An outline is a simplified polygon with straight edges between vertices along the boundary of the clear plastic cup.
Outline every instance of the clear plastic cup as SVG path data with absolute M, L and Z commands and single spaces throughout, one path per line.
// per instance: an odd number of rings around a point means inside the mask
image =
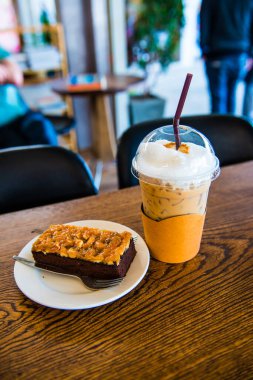
M 161 261 L 172 262 L 181 262 L 186 261 L 195 256 L 198 252 L 201 240 L 210 183 L 220 174 L 219 162 L 210 143 L 206 137 L 198 131 L 187 126 L 179 126 L 181 145 L 179 149 L 180 155 L 164 156 L 159 152 L 160 145 L 149 143 L 160 142 L 164 153 L 164 147 L 175 150 L 175 138 L 172 125 L 159 128 L 148 134 L 140 144 L 132 163 L 132 174 L 139 179 L 142 195 L 142 205 L 144 233 L 152 255 Z M 201 155 L 197 168 L 189 166 L 189 150 L 194 148 L 191 144 L 197 145 L 206 156 L 205 161 Z M 155 230 L 159 235 L 160 242 L 156 243 L 157 237 L 153 235 Z M 194 233 L 195 237 L 189 237 Z M 167 243 L 170 239 L 171 244 Z M 184 162 L 186 167 L 184 171 Z

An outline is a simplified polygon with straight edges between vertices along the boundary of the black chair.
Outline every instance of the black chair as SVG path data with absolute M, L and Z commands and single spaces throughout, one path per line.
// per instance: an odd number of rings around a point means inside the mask
M 199 115 L 182 117 L 179 124 L 190 126 L 200 131 L 208 138 L 212 145 L 216 154 L 220 161 L 220 165 L 223 166 L 247 161 L 253 159 L 253 124 L 247 118 L 230 115 L 221 115 L 212 114 L 208 115 Z M 153 130 L 159 127 L 172 124 L 173 118 L 163 118 L 165 119 L 154 120 L 140 123 L 133 126 L 124 132 L 119 141 L 116 161 L 117 165 L 118 183 L 120 188 L 130 187 L 138 184 L 138 180 L 131 174 L 131 166 L 132 160 L 140 143 L 147 134 Z
M 98 191 L 95 185 L 89 168 L 84 160 L 78 155 L 70 150 L 60 147 L 56 147 L 45 145 L 22 147 L 4 149 L 0 150 L 0 175 L 1 179 L 0 194 L 0 213 L 5 213 L 68 200 L 97 194 Z

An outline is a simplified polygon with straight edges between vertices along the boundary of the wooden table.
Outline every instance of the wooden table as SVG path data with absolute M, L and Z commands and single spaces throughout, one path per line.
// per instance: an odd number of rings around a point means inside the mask
M 59 79 L 53 82 L 52 86 L 52 90 L 63 96 L 89 96 L 91 100 L 92 130 L 92 148 L 97 157 L 103 160 L 107 160 L 114 159 L 116 155 L 116 131 L 114 126 L 109 97 L 113 96 L 117 93 L 126 91 L 130 86 L 140 82 L 145 78 L 135 76 L 125 75 L 105 75 L 103 79 L 106 84 L 100 89 L 94 90 L 81 90 L 69 89 L 67 79 Z
M 147 274 L 138 286 L 124 297 L 112 303 L 97 308 L 75 311 L 58 310 L 40 306 L 27 298 L 20 292 L 14 281 L 12 256 L 18 253 L 24 245 L 42 229 L 53 223 L 62 223 L 85 219 L 106 219 L 127 225 L 139 233 L 143 233 L 140 217 L 140 191 L 137 187 L 73 201 L 8 214 L 0 216 L 1 230 L 0 253 L 1 267 L 0 298 L 1 331 L 0 336 L 0 379 L 109 379 L 201 379 L 244 380 L 253 378 L 253 169 L 253 161 L 246 163 L 223 168 L 221 175 L 212 185 L 209 198 L 208 208 L 201 249 L 197 257 L 184 264 L 171 265 L 152 260 Z

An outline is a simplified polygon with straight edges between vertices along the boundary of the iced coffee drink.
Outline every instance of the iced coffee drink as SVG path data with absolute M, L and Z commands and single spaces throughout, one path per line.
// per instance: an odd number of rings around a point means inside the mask
M 133 174 L 138 177 L 141 188 L 144 231 L 152 255 L 162 261 L 171 262 L 180 262 L 188 260 L 196 255 L 199 249 L 205 216 L 208 193 L 211 182 L 219 173 L 219 163 L 208 140 L 196 130 L 185 126 L 180 127 L 182 142 L 178 150 L 176 148 L 172 126 L 166 126 L 156 130 L 146 137 L 140 145 L 132 165 Z

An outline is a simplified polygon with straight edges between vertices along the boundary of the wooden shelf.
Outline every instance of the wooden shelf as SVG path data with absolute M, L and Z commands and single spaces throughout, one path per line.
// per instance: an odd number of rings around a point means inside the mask
M 24 75 L 24 86 L 41 84 L 50 82 L 50 80 L 56 79 L 67 76 L 68 72 L 68 66 L 64 34 L 63 28 L 60 23 L 56 23 L 48 26 L 36 25 L 28 27 L 19 25 L 13 28 L 0 29 L 0 33 L 13 32 L 18 33 L 20 40 L 20 44 L 22 48 L 20 53 L 23 53 L 27 55 L 27 60 L 29 60 L 29 56 L 28 50 L 31 48 L 36 50 L 36 48 L 40 49 L 46 48 L 52 46 L 56 48 L 59 53 L 59 67 L 55 67 L 42 69 L 25 68 L 22 70 Z M 50 44 L 33 45 L 31 46 L 25 45 L 25 41 L 29 34 L 33 35 L 45 33 L 45 32 L 50 34 Z M 67 113 L 72 117 L 73 115 L 73 108 L 71 98 L 66 101 Z M 27 62 L 29 65 L 29 61 Z
M 23 74 L 29 76 L 35 75 L 46 74 L 50 72 L 61 72 L 62 70 L 62 68 L 60 67 L 58 68 L 49 68 L 45 70 L 39 70 L 27 69 L 23 70 Z
M 41 71 L 27 70 L 23 71 L 24 75 L 24 86 L 31 85 L 33 85 L 45 83 L 49 83 L 54 80 L 62 77 L 61 69 L 56 69 L 58 70 L 49 70 Z M 52 73 L 53 71 L 54 73 L 54 75 L 48 75 L 48 72 Z
M 0 29 L 0 33 L 13 32 L 19 35 L 21 48 L 20 54 L 25 55 L 23 64 L 28 64 L 28 68 L 23 68 L 24 80 L 24 88 L 27 87 L 34 86 L 36 92 L 36 85 L 39 85 L 48 83 L 52 80 L 65 77 L 68 75 L 68 65 L 63 27 L 59 23 L 48 26 L 36 25 L 28 27 L 18 25 L 16 28 Z M 43 50 L 51 47 L 55 47 L 59 54 L 59 67 L 55 66 L 51 68 L 47 67 L 44 69 L 37 69 L 30 68 L 31 62 L 31 56 L 38 47 L 38 54 L 40 48 L 43 55 Z M 36 34 L 38 39 L 44 34 L 42 33 L 49 33 L 50 37 L 50 43 L 44 44 L 28 44 L 29 38 L 29 34 L 35 39 Z M 66 105 L 66 110 L 59 114 L 59 116 L 64 115 L 64 116 L 73 117 L 73 105 L 70 97 L 62 97 Z M 71 141 L 70 145 L 72 150 L 77 150 L 76 139 L 72 130 L 70 135 Z M 52 110 L 52 113 L 45 108 L 44 114 L 48 116 L 55 116 L 55 111 Z M 17 64 L 19 58 L 17 54 Z M 32 53 L 30 49 L 33 49 Z M 27 62 L 25 62 L 26 58 Z

